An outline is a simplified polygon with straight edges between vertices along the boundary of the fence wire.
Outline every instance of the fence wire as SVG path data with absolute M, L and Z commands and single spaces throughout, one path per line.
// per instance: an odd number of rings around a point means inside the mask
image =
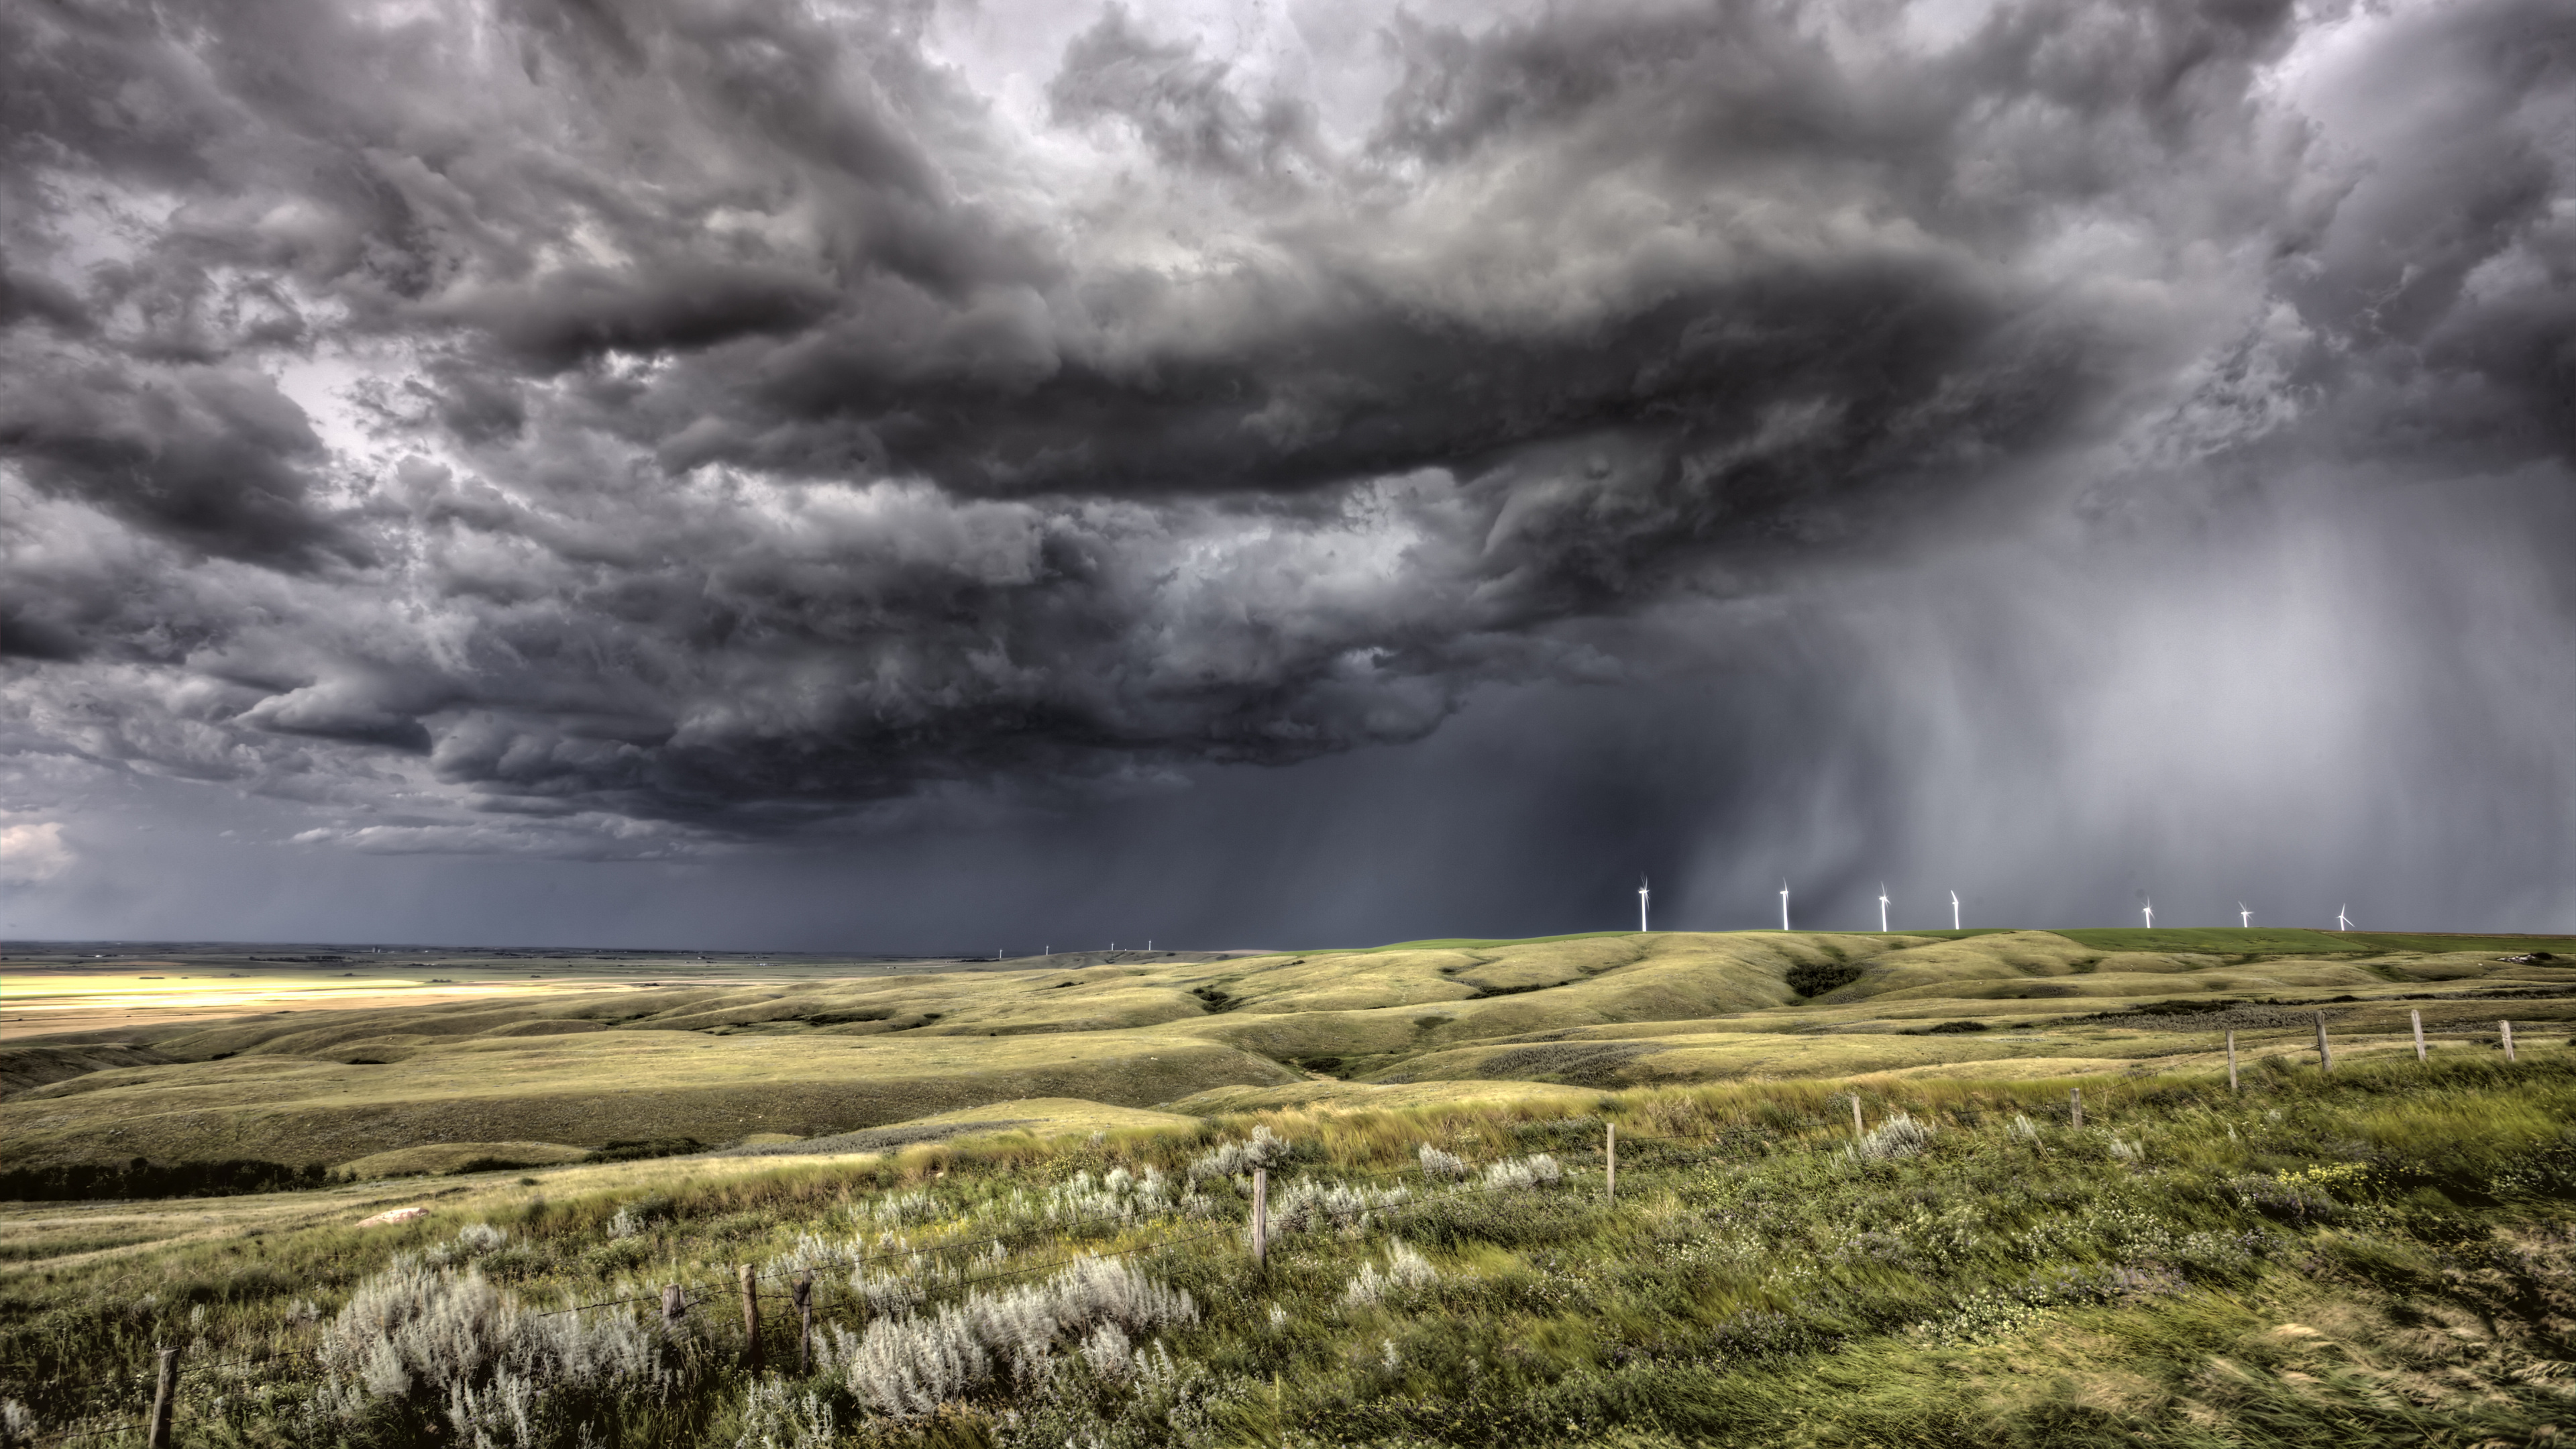
M 1133 1224 L 1137 1219 L 1128 1213 L 1103 1213 L 1055 1222 L 1037 1222 L 980 1238 L 886 1249 L 883 1253 L 840 1254 L 754 1269 L 754 1283 L 789 1283 L 810 1272 L 818 1285 L 831 1282 L 816 1270 L 861 1270 L 870 1263 L 939 1256 L 1021 1240 L 1037 1234 L 1108 1223 Z M 1310 1171 L 1282 1181 L 1342 1185 L 1413 1176 L 1435 1191 L 1363 1210 L 1366 1221 L 1388 1224 L 1441 1204 L 1494 1192 L 1527 1190 L 1523 1184 L 1431 1175 L 1417 1165 L 1367 1172 Z M 1038 1262 L 971 1272 L 931 1285 L 935 1291 L 968 1291 L 980 1285 L 1048 1275 L 1089 1259 L 1114 1259 L 1248 1235 L 1248 1218 L 1193 1232 L 1166 1234 L 1123 1246 L 1071 1253 Z M 224 1359 L 183 1363 L 178 1373 L 182 1381 L 291 1361 L 319 1361 L 322 1346 L 310 1345 Z M 55 1378 L 27 1385 L 40 1393 L 76 1395 L 123 1388 L 155 1378 L 155 1369 L 73 1379 Z M 738 1296 L 740 1277 L 680 1283 L 682 1311 L 702 1310 Z M 526 1317 L 551 1317 L 622 1307 L 663 1305 L 663 1294 L 658 1291 L 527 1312 Z M 137 1422 L 107 1427 L 43 1431 L 32 1436 L 33 1443 L 63 1443 L 141 1431 L 148 1426 Z M 1549 1153 L 1564 1167 L 1588 1168 L 1606 1154 L 1596 1147 Z M 793 1300 L 774 1294 L 756 1306 L 762 1318 L 795 1316 Z M 1272 1218 L 1271 1246 L 1288 1237 Z M 295 1382 L 300 1375 L 274 1375 L 269 1382 Z M 1668 1144 L 1676 1139 L 1665 1134 L 1654 1140 Z M 816 1304 L 817 1320 L 827 1316 Z

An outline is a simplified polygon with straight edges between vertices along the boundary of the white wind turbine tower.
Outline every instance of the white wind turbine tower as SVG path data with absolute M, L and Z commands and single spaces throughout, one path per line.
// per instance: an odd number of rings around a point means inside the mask
M 1884 882 L 1882 882 L 1881 894 L 1877 899 L 1881 916 L 1881 933 L 1885 935 L 1889 931 L 1888 918 L 1888 911 L 1890 899 L 1886 893 Z
M 2347 907 L 2339 907 L 2337 930 L 2348 932 L 2353 928 L 2346 912 Z
M 1649 881 L 1641 874 L 1641 883 L 1637 893 L 1639 901 L 1639 933 L 1645 933 L 1648 929 Z
M 1789 907 L 1790 895 L 1788 884 L 1784 879 L 1783 885 L 1779 893 L 1781 905 L 1782 930 L 1786 932 L 1790 930 L 1790 911 Z
M 2152 929 L 2153 924 L 2153 909 L 2151 899 L 2141 896 L 2145 928 Z
M 2240 900 L 2240 923 L 2242 928 L 2250 928 L 2250 911 Z
M 1953 930 L 1963 929 L 1960 923 L 1960 900 L 1954 889 L 1950 893 L 1950 900 L 1953 910 Z

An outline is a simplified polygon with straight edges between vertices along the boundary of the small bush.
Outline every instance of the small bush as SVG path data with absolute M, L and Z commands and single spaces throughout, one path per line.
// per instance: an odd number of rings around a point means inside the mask
M 1800 962 L 1789 968 L 1785 980 L 1792 990 L 1805 997 L 1814 997 L 1857 981 L 1864 972 L 1860 964 L 1838 961 Z
M 327 1169 L 317 1166 L 300 1166 L 251 1159 L 158 1163 L 139 1157 L 126 1162 L 71 1164 L 0 1171 L 0 1200 L 55 1201 L 143 1199 L 195 1196 L 225 1196 L 323 1187 L 332 1180 Z
M 1287 1161 L 1291 1150 L 1290 1144 L 1265 1125 L 1256 1125 L 1247 1141 L 1220 1146 L 1192 1161 L 1187 1170 L 1187 1177 L 1193 1181 L 1210 1177 L 1235 1177 L 1247 1175 L 1255 1169 L 1274 1169 Z
M 1898 1112 L 1861 1136 L 1852 1149 L 1859 1158 L 1872 1161 L 1891 1160 L 1914 1155 L 1929 1146 L 1931 1129 L 1903 1112 Z
M 1386 1254 L 1387 1266 L 1382 1274 L 1374 1262 L 1363 1262 L 1359 1273 L 1350 1280 L 1343 1295 L 1344 1303 L 1353 1306 L 1374 1306 L 1392 1291 L 1430 1284 L 1438 1279 L 1437 1270 L 1416 1249 L 1398 1239 L 1389 1243 Z
M 836 1435 L 832 1407 L 812 1391 L 799 1395 L 785 1382 L 776 1379 L 754 1382 L 746 1394 L 735 1449 L 830 1449 Z
M 1470 1171 L 1462 1158 L 1423 1143 L 1418 1149 L 1417 1156 L 1421 1170 L 1429 1177 L 1443 1179 L 1464 1177 Z
M 651 1159 L 695 1153 L 705 1150 L 705 1145 L 693 1138 L 680 1137 L 643 1140 L 612 1141 L 593 1151 L 584 1161 L 602 1163 Z
M 1309 1231 L 1330 1227 L 1345 1234 L 1354 1234 L 1366 1228 L 1374 1212 L 1409 1200 L 1413 1194 L 1402 1186 L 1379 1188 L 1301 1179 L 1280 1196 L 1269 1213 L 1269 1235 L 1274 1239 L 1283 1233 Z
M 836 1328 L 834 1357 L 844 1364 L 844 1377 L 852 1394 L 888 1414 L 922 1415 L 983 1385 L 1004 1368 L 1017 1383 L 1041 1383 L 1049 1376 L 1053 1344 L 1069 1336 L 1088 1347 L 1102 1325 L 1116 1326 L 1121 1338 L 1167 1324 L 1195 1322 L 1199 1311 L 1190 1294 L 1167 1287 L 1130 1266 L 1101 1258 L 1079 1260 L 1048 1281 L 996 1293 L 973 1293 L 961 1304 L 940 1307 L 934 1314 L 876 1319 L 858 1339 Z
M 656 1348 L 629 1310 L 532 1315 L 470 1267 L 461 1273 L 405 1256 L 360 1286 L 324 1334 L 318 1357 L 333 1391 L 321 1397 L 345 1420 L 359 1414 L 370 1399 L 441 1410 L 465 1442 L 530 1443 L 537 1397 L 551 1384 L 592 1385 L 650 1374 L 657 1360 Z
M 1561 1182 L 1563 1175 L 1561 1168 L 1552 1156 L 1542 1152 L 1520 1160 L 1497 1162 L 1488 1167 L 1483 1178 L 1483 1187 L 1498 1190 L 1523 1189 L 1554 1186 Z

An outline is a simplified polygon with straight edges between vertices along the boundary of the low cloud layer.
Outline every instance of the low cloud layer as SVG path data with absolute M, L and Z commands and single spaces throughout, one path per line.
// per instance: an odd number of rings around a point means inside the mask
M 1742 680 L 1808 712 L 1790 720 L 1736 697 L 1706 788 L 1795 836 L 1758 852 L 1724 831 L 1683 846 L 1713 901 L 1792 860 L 1827 879 L 1959 851 L 2013 856 L 2006 827 L 1961 822 L 1999 795 L 2133 839 L 2150 875 L 2192 848 L 2121 777 L 2188 736 L 2189 815 L 2247 789 L 2303 799 L 2310 764 L 2433 760 L 2454 793 L 2568 800 L 2576 763 L 2509 721 L 2569 704 L 2565 596 L 2540 556 L 2576 447 L 2576 18 L 2537 0 L 2367 7 L 2218 4 L 1376 6 L 1304 0 L 1276 12 L 739 3 L 402 7 L 102 3 L 0 14 L 0 749 L 94 772 L 188 779 L 299 803 L 303 841 L 363 852 L 683 858 L 999 802 L 1078 808 L 1226 763 L 1281 765 L 1429 737 L 1480 693 L 1599 683 L 1661 710 L 1675 680 Z M 2191 677 L 2191 658 L 2091 674 L 2066 627 L 2148 659 L 2193 640 L 2277 723 L 2288 650 L 2346 651 L 2312 732 L 2143 725 L 2130 702 Z M 2393 682 L 2488 665 L 2485 705 L 2424 711 Z M 2430 559 L 2508 576 L 2473 598 L 2425 570 Z M 1837 793 L 1886 767 L 1902 787 Z
M 62 837 L 60 822 L 22 822 L 0 824 L 0 884 L 24 885 L 46 881 L 66 870 L 74 855 Z

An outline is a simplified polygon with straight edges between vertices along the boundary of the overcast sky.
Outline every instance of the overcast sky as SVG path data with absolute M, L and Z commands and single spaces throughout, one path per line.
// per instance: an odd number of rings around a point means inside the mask
M 910 951 L 1311 945 L 1620 927 L 1650 873 L 1661 927 L 1774 925 L 1785 879 L 1801 926 L 1873 927 L 1882 880 L 1903 924 L 2051 924 L 2254 921 L 2469 930 L 2576 929 L 2576 11 L 2563 2 L 1511 3 L 624 0 L 69 0 L 0 7 L 0 936 L 538 942 Z

